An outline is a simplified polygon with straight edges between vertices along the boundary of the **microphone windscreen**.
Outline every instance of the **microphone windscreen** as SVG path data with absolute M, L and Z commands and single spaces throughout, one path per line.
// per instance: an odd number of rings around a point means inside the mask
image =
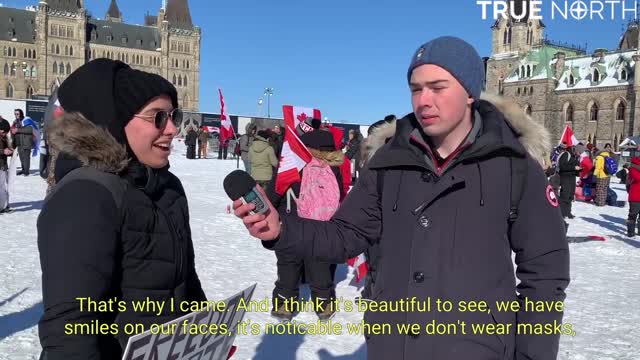
M 226 176 L 223 182 L 223 186 L 226 193 L 230 199 L 234 201 L 238 199 L 244 195 L 250 192 L 256 185 L 255 180 L 246 172 L 242 170 L 235 170 Z

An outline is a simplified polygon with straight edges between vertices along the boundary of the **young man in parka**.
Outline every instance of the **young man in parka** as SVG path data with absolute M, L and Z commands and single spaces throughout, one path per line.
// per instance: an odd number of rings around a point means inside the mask
M 359 254 L 375 242 L 379 242 L 381 254 L 372 301 L 396 304 L 406 298 L 421 302 L 432 301 L 430 312 L 409 307 L 397 312 L 366 311 L 363 320 L 370 324 L 391 324 L 391 335 L 366 334 L 368 359 L 475 359 L 556 359 L 560 334 L 555 331 L 564 314 L 557 311 L 526 311 L 526 301 L 563 302 L 569 281 L 569 252 L 559 205 L 538 161 L 526 150 L 519 138 L 539 136 L 526 133 L 532 126 L 508 122 L 493 103 L 479 99 L 485 74 L 483 62 L 471 45 L 455 37 L 441 37 L 424 44 L 413 55 L 407 75 L 412 97 L 413 112 L 397 122 L 396 134 L 370 161 L 360 180 L 331 220 L 324 222 L 280 216 L 274 208 L 267 214 L 249 215 L 254 206 L 234 202 L 235 214 L 242 219 L 250 234 L 264 241 L 276 241 L 275 249 L 302 258 L 315 258 L 338 262 Z M 512 164 L 526 164 L 526 181 L 515 215 L 511 207 Z M 472 324 L 503 324 L 511 329 L 507 334 L 474 335 L 468 326 Z M 425 324 L 459 324 L 466 323 L 465 333 L 460 325 L 446 335 L 428 335 Z M 459 312 L 460 301 L 486 301 L 491 312 Z M 530 324 L 551 324 L 555 332 L 546 336 L 516 331 Z M 414 335 L 404 335 L 395 330 L 397 324 L 421 324 L 421 331 Z M 496 311 L 496 301 L 519 301 L 520 311 Z M 437 311 L 436 300 L 451 301 L 451 312 Z M 517 285 L 511 255 L 513 250 L 515 254 Z M 545 147 L 534 146 L 541 154 Z

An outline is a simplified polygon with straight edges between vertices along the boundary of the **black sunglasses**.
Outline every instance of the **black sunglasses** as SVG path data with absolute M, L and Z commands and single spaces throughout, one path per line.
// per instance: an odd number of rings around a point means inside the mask
M 155 115 L 149 115 L 135 114 L 135 116 L 140 117 L 144 119 L 153 119 L 154 124 L 157 129 L 161 130 L 165 128 L 170 118 L 178 130 L 181 125 L 183 118 L 183 112 L 179 109 L 173 109 L 172 111 L 168 111 L 162 110 L 155 113 Z

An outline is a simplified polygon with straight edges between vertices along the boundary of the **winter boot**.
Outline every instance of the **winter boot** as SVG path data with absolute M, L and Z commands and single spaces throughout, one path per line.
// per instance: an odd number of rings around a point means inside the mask
M 318 307 L 315 311 L 320 321 L 327 321 L 334 317 L 335 315 L 335 310 L 333 309 L 332 302 L 331 300 L 322 300 L 317 302 L 319 306 Z
M 271 311 L 271 316 L 278 320 L 286 322 L 291 321 L 294 315 L 285 305 L 281 305 L 278 309 L 275 309 Z
M 635 230 L 636 224 L 635 222 L 627 221 L 627 237 L 634 237 L 636 233 L 636 228 Z
M 286 298 L 278 295 L 278 301 L 273 301 L 273 309 L 271 312 L 271 316 L 278 320 L 287 322 L 292 320 L 295 314 L 294 314 L 293 310 L 297 308 L 295 303 L 297 302 L 297 298 Z

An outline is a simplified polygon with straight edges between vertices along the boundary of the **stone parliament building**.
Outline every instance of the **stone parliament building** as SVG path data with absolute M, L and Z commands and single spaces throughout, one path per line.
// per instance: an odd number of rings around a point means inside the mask
M 108 58 L 125 62 L 134 68 L 161 75 L 173 83 L 177 88 L 181 107 L 190 111 L 199 111 L 199 80 L 201 37 L 201 29 L 193 25 L 187 0 L 164 0 L 162 6 L 157 15 L 145 15 L 145 25 L 125 24 L 116 1 L 112 0 L 105 18 L 101 20 L 92 17 L 84 6 L 84 0 L 40 0 L 39 4 L 23 10 L 14 8 L 0 7 L 0 48 L 2 52 L 0 84 L 0 99 L 27 99 L 48 97 L 59 84 L 78 67 L 95 58 Z
M 566 123 L 572 128 L 576 137 L 584 143 L 590 142 L 601 148 L 607 143 L 611 143 L 617 152 L 617 146 L 627 137 L 640 134 L 640 40 L 639 33 L 640 23 L 636 20 L 629 22 L 615 50 L 597 49 L 588 54 L 581 48 L 547 40 L 544 34 L 545 25 L 539 20 L 530 20 L 525 16 L 522 20 L 500 19 L 492 26 L 492 56 L 485 58 L 486 72 L 486 91 L 508 97 L 518 102 L 533 119 L 543 124 L 550 130 L 555 143 L 558 143 Z M 513 12 L 517 15 L 524 14 L 516 7 Z M 523 0 L 520 6 L 527 1 Z

